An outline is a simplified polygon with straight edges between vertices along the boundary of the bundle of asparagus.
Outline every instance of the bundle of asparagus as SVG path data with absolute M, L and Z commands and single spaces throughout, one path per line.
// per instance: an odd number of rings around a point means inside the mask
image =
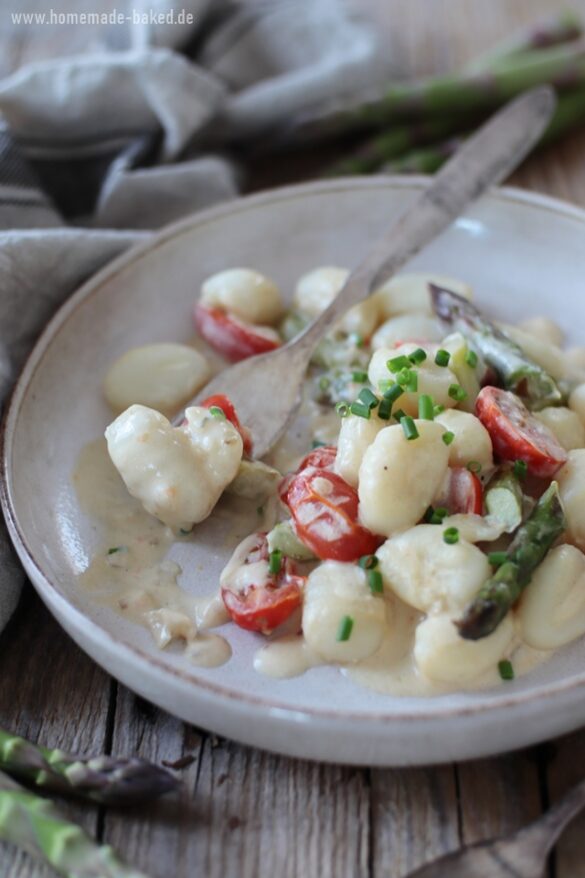
M 147 878 L 143 874 L 124 865 L 109 846 L 98 845 L 79 827 L 61 815 L 51 802 L 17 785 L 7 774 L 14 775 L 45 791 L 70 794 L 98 803 L 118 806 L 151 799 L 178 788 L 178 780 L 167 771 L 138 758 L 119 758 L 107 756 L 80 757 L 36 745 L 0 728 L 0 838 L 21 847 L 38 858 L 43 859 L 68 878 Z
M 329 175 L 366 174 L 382 171 L 394 173 L 412 172 L 433 173 L 456 150 L 464 138 L 493 110 L 526 89 L 545 83 L 553 84 L 559 93 L 558 109 L 541 143 L 550 143 L 585 122 L 585 43 L 581 21 L 574 13 L 565 13 L 514 38 L 482 57 L 458 74 L 430 78 L 410 83 L 394 85 L 375 101 L 328 119 L 307 123 L 302 130 L 302 136 L 325 137 L 353 131 L 364 132 L 365 138 L 351 154 L 331 168 Z

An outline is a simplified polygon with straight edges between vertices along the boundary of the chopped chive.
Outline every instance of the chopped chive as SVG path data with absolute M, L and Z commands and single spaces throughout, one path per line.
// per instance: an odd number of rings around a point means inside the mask
M 458 543 L 459 539 L 459 532 L 457 528 L 453 527 L 449 527 L 444 531 L 443 535 L 443 539 L 446 544 L 451 545 Z
M 429 520 L 431 524 L 442 524 L 444 520 L 449 514 L 449 510 L 444 507 L 439 507 L 434 510 Z
M 378 409 L 377 413 L 379 418 L 383 420 L 389 420 L 391 415 L 392 407 L 392 403 L 389 399 L 383 398 L 380 403 Z
M 124 546 L 116 546 L 114 547 L 110 547 L 107 552 L 107 555 L 111 555 L 120 552 L 126 551 L 128 547 Z
M 322 447 L 323 447 L 327 444 L 325 442 L 318 440 L 312 440 L 311 445 L 312 450 Z
M 192 528 L 191 530 L 180 528 L 180 534 L 185 536 L 190 534 L 192 532 Z
M 477 474 L 481 473 L 482 467 L 481 462 L 474 460 L 467 462 L 467 469 L 471 472 Z
M 360 392 L 358 396 L 358 400 L 365 405 L 370 409 L 374 408 L 378 405 L 379 401 L 378 397 L 368 388 L 363 388 Z
M 370 589 L 373 594 L 383 594 L 383 581 L 381 573 L 377 570 L 373 569 L 369 569 L 367 572 L 367 578 Z
M 515 676 L 514 671 L 512 664 L 509 660 L 501 660 L 498 664 L 498 669 L 500 676 L 503 681 L 513 681 Z
M 455 438 L 455 434 L 451 431 L 448 431 L 442 434 L 442 440 L 444 444 L 448 446 L 453 442 Z
M 434 419 L 434 409 L 432 397 L 427 394 L 423 394 L 419 397 L 418 404 L 419 419 L 432 420 Z
M 367 570 L 376 568 L 378 566 L 379 560 L 377 556 L 374 554 L 372 555 L 365 555 L 360 557 L 358 561 L 358 566 L 363 569 Z
M 358 333 L 352 333 L 348 338 L 354 343 L 356 347 L 361 348 L 363 347 L 365 342 L 363 337 Z
M 467 397 L 467 393 L 458 383 L 450 385 L 448 393 L 450 398 L 451 398 L 458 402 L 463 401 Z
M 397 401 L 399 397 L 403 395 L 404 391 L 402 387 L 397 383 L 391 382 L 389 387 L 384 390 L 383 393 L 384 398 L 388 400 L 392 404 Z
M 393 415 L 393 416 L 397 422 L 401 422 L 406 416 L 406 414 L 402 409 L 398 409 Z
M 505 563 L 507 560 L 507 553 L 503 551 L 496 551 L 488 554 L 488 561 L 491 566 L 498 567 Z
M 339 642 L 344 642 L 349 640 L 350 638 L 354 622 L 353 618 L 349 616 L 344 616 L 341 620 L 338 628 L 336 640 Z
M 449 352 L 443 349 L 439 349 L 435 356 L 435 361 L 436 365 L 443 367 L 448 366 L 451 356 Z
M 281 569 L 282 561 L 282 551 L 277 549 L 271 552 L 269 556 L 269 574 L 275 575 L 279 573 Z
M 356 401 L 349 406 L 349 411 L 353 414 L 357 416 L 361 417 L 365 419 L 370 419 L 371 415 L 371 408 L 363 403 Z
M 327 391 L 329 388 L 331 384 L 331 379 L 326 376 L 322 376 L 319 380 L 319 389 L 322 391 Z
M 425 512 L 423 519 L 425 522 L 430 523 L 434 514 L 434 508 L 430 505 Z
M 515 476 L 519 479 L 523 479 L 526 477 L 528 468 L 526 462 L 523 460 L 515 460 L 513 467 L 513 472 Z
M 405 386 L 409 392 L 416 393 L 418 389 L 418 375 L 415 371 L 411 371 L 407 384 Z
M 411 378 L 412 370 L 409 368 L 402 368 L 396 375 L 396 381 L 400 386 L 405 387 L 409 382 Z
M 222 420 L 226 420 L 226 415 L 222 408 L 218 406 L 210 406 L 209 411 L 212 416 L 218 419 Z
M 407 440 L 411 441 L 416 439 L 420 436 L 413 418 L 409 416 L 405 416 L 400 422 L 405 436 Z
M 403 355 L 401 355 L 396 357 L 389 359 L 386 364 L 389 371 L 393 373 L 397 373 L 404 369 L 409 369 L 411 365 L 409 358 Z
M 434 406 L 434 416 L 436 417 L 445 411 L 445 406 L 441 404 L 438 404 Z
M 349 405 L 345 402 L 338 402 L 335 407 L 336 412 L 341 418 L 345 418 L 349 415 L 350 409 Z
M 257 515 L 262 516 L 264 513 L 264 507 L 262 506 L 258 506 L 256 509 L 256 511 Z
M 427 353 L 422 348 L 418 348 L 409 355 L 409 359 L 413 364 L 418 365 L 425 361 L 427 358 Z
M 368 379 L 368 373 L 365 371 L 353 371 L 352 374 L 352 381 L 356 383 L 366 383 Z
M 473 368 L 477 366 L 478 361 L 478 357 L 475 351 L 471 350 L 468 350 L 465 356 L 465 361 L 467 365 Z

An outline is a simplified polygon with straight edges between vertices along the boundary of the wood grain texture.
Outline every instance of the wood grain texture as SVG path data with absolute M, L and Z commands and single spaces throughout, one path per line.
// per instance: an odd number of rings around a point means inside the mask
M 31 593 L 0 641 L 0 723 L 46 743 L 84 751 L 106 749 L 172 762 L 187 756 L 193 760 L 178 772 L 185 783 L 180 793 L 151 807 L 126 813 L 71 806 L 71 813 L 155 878 L 271 878 L 274 874 L 286 878 L 402 878 L 423 862 L 466 843 L 515 830 L 584 776 L 585 770 L 585 731 L 559 739 L 550 745 L 494 759 L 429 769 L 369 770 L 316 765 L 269 755 L 210 737 L 158 711 L 110 681 L 66 637 Z M 395 67 L 404 77 L 448 71 L 460 66 L 518 28 L 566 7 L 562 0 L 352 0 L 376 17 Z M 45 0 L 3 0 L 0 10 L 0 77 L 30 60 L 89 49 L 114 36 L 122 47 L 127 36 L 82 29 L 12 27 L 9 11 L 46 9 Z M 585 206 L 585 130 L 531 158 L 510 182 L 523 187 L 543 191 Z M 251 170 L 250 189 L 316 176 L 335 153 L 323 151 L 264 162 Z M 558 847 L 550 875 L 559 878 L 585 878 L 585 816 L 568 830 Z M 0 875 L 5 878 L 49 878 L 49 872 L 5 846 L 0 846 Z M 74 9 L 126 8 L 127 0 L 77 0 Z M 66 0 L 52 0 L 52 8 L 73 8 Z M 585 16 L 585 0 L 570 3 Z

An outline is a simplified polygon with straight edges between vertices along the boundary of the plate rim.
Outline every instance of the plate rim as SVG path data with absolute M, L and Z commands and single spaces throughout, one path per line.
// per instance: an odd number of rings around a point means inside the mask
M 138 242 L 110 261 L 78 287 L 57 310 L 44 327 L 25 361 L 6 403 L 0 431 L 0 502 L 11 541 L 36 591 L 53 613 L 53 604 L 60 605 L 62 614 L 72 616 L 76 631 L 83 630 L 105 649 L 114 650 L 123 657 L 144 662 L 157 672 L 171 675 L 175 680 L 194 688 L 198 695 L 219 704 L 226 701 L 233 707 L 261 709 L 268 717 L 275 710 L 284 718 L 298 722 L 299 718 L 317 721 L 340 720 L 373 726 L 388 721 L 408 723 L 430 720 L 445 720 L 498 711 L 560 696 L 585 687 L 585 671 L 568 679 L 542 685 L 529 692 L 511 692 L 498 698 L 485 698 L 468 705 L 441 706 L 438 698 L 417 699 L 428 703 L 419 710 L 395 712 L 388 706 L 385 711 L 356 712 L 304 706 L 298 707 L 274 698 L 247 694 L 198 676 L 196 672 L 172 666 L 156 656 L 116 636 L 72 603 L 37 561 L 19 524 L 11 483 L 12 438 L 22 403 L 42 357 L 56 334 L 79 307 L 115 276 L 166 242 L 200 226 L 215 222 L 223 217 L 271 202 L 329 192 L 379 188 L 421 191 L 430 184 L 432 177 L 421 175 L 404 176 L 352 177 L 290 185 L 240 197 L 192 214 L 162 228 L 146 240 Z M 585 209 L 546 194 L 507 186 L 491 188 L 485 197 L 506 203 L 517 203 L 585 223 Z

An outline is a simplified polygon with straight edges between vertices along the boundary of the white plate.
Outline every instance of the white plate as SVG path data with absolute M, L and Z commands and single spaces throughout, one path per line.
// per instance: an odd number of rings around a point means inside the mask
M 406 208 L 426 181 L 383 178 L 310 184 L 243 199 L 199 214 L 165 230 L 152 241 L 122 256 L 81 288 L 48 325 L 19 379 L 5 423 L 3 505 L 13 541 L 28 573 L 44 602 L 78 644 L 110 673 L 149 700 L 188 721 L 246 743 L 295 756 L 348 763 L 390 765 L 426 763 L 480 756 L 525 745 L 572 729 L 585 722 L 585 641 L 572 645 L 527 676 L 493 690 L 424 699 L 385 697 L 357 687 L 332 668 L 316 668 L 297 679 L 276 681 L 258 675 L 251 669 L 257 638 L 230 625 L 233 658 L 223 668 L 196 669 L 178 654 L 156 651 L 147 631 L 90 602 L 76 586 L 75 578 L 98 542 L 95 526 L 80 512 L 70 478 L 81 446 L 101 434 L 110 417 L 100 393 L 101 379 L 112 360 L 131 346 L 159 340 L 186 341 L 191 334 L 189 312 L 204 277 L 227 266 L 248 265 L 269 274 L 287 291 L 302 272 L 321 264 L 351 265 L 360 259 L 370 241 Z M 462 277 L 474 285 L 478 302 L 493 315 L 513 321 L 529 315 L 548 314 L 561 323 L 572 341 L 583 343 L 584 295 L 585 213 L 555 200 L 503 189 L 485 198 L 410 265 Z M 202 526 L 192 553 L 180 583 L 190 592 L 204 594 L 213 590 L 227 550 L 212 526 Z

